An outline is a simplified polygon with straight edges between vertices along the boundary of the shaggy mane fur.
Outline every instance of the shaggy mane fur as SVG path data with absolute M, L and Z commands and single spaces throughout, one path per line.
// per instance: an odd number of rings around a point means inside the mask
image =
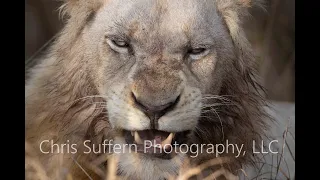
M 74 142 L 80 141 L 84 138 L 98 142 L 105 138 L 112 137 L 115 132 L 111 130 L 105 110 L 101 105 L 91 102 L 104 102 L 103 98 L 99 96 L 92 83 L 93 82 L 87 71 L 77 60 L 82 58 L 82 44 L 78 37 L 91 16 L 98 10 L 103 3 L 108 3 L 107 1 L 67 0 L 62 7 L 62 14 L 69 16 L 65 28 L 61 31 L 60 36 L 51 48 L 48 54 L 31 72 L 32 74 L 26 85 L 26 139 L 27 147 L 26 152 L 28 157 L 29 148 L 38 148 L 38 143 L 44 139 L 53 139 L 57 142 L 63 142 L 67 139 Z M 222 106 L 217 110 L 221 119 L 227 119 L 223 123 L 223 132 L 219 121 L 211 121 L 209 117 L 214 115 L 204 112 L 205 117 L 201 118 L 198 127 L 199 131 L 193 133 L 189 143 L 223 143 L 227 138 L 230 143 L 244 144 L 244 149 L 248 152 L 252 149 L 252 140 L 259 141 L 264 134 L 266 126 L 264 120 L 267 115 L 264 111 L 265 101 L 263 95 L 263 89 L 259 84 L 257 80 L 255 60 L 254 54 L 241 26 L 242 19 L 248 15 L 248 8 L 256 4 L 261 5 L 260 1 L 240 0 L 215 0 L 217 8 L 230 32 L 239 61 L 234 64 L 236 71 L 225 77 L 220 95 L 225 96 L 230 105 Z M 69 168 L 72 173 L 78 172 L 79 176 L 74 175 L 74 179 L 87 178 L 74 162 L 70 154 L 65 156 L 70 160 L 62 162 L 58 157 L 50 159 L 50 164 L 42 164 L 48 177 L 54 177 L 56 173 L 64 167 Z M 255 163 L 252 154 L 235 160 L 230 166 L 231 171 L 235 171 L 248 163 Z M 193 160 L 198 164 L 211 158 L 207 154 Z M 40 162 L 46 162 L 48 157 L 44 155 L 34 155 L 33 158 Z M 30 176 L 37 171 L 31 167 L 26 167 L 27 172 Z M 91 176 L 100 172 L 92 172 Z M 96 98 L 87 98 L 94 95 Z M 75 155 L 74 159 L 80 158 Z

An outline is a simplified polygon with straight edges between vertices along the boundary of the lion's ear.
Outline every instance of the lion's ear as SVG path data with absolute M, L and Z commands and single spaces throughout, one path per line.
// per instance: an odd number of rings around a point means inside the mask
M 106 0 L 61 0 L 63 3 L 63 5 L 59 8 L 60 12 L 60 17 L 69 16 L 70 18 L 77 17 L 87 18 L 88 17 L 93 13 L 97 11 Z
M 248 67 L 253 67 L 255 63 L 255 57 L 253 51 L 250 44 L 247 39 L 243 27 L 242 27 L 244 19 L 249 16 L 249 8 L 256 7 L 256 6 L 260 7 L 264 7 L 264 0 L 215 0 L 217 8 L 219 12 L 223 18 L 228 28 L 234 44 L 239 62 L 240 69 L 242 73 L 246 73 Z
M 76 40 L 78 36 L 85 26 L 98 10 L 102 6 L 104 2 L 107 2 L 107 0 L 59 0 L 63 2 L 62 6 L 59 8 L 60 12 L 60 18 L 67 16 L 66 18 L 67 22 L 66 22 L 65 26 L 60 33 L 60 36 L 53 46 L 53 49 L 58 52 L 63 53 L 66 51 L 69 51 L 70 47 L 72 47 L 72 43 Z

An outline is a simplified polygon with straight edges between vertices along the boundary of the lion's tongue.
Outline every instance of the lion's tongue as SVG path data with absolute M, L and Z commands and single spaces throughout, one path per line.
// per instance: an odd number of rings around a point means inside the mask
M 134 139 L 137 144 L 147 144 L 151 146 L 157 146 L 161 145 L 161 147 L 162 147 L 167 144 L 171 144 L 174 135 L 175 134 L 166 132 L 155 130 L 144 130 L 142 131 L 138 131 L 134 132 Z

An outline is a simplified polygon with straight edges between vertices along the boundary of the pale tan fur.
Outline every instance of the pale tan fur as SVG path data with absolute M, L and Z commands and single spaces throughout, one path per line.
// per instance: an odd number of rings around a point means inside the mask
M 148 128 L 150 124 L 149 119 L 140 111 L 132 106 L 131 91 L 139 98 L 146 102 L 160 105 L 164 102 L 170 101 L 183 90 L 182 96 L 176 110 L 169 113 L 159 120 L 158 129 L 175 132 L 186 130 L 192 130 L 197 126 L 203 104 L 202 99 L 205 93 L 216 95 L 231 95 L 236 97 L 233 101 L 235 107 L 220 109 L 234 119 L 222 133 L 219 126 L 207 129 L 203 129 L 206 125 L 199 126 L 200 130 L 211 132 L 201 137 L 191 136 L 189 140 L 196 143 L 203 142 L 220 142 L 223 138 L 230 138 L 232 142 L 244 143 L 249 150 L 252 140 L 258 140 L 263 133 L 264 124 L 262 120 L 264 100 L 260 95 L 260 88 L 255 78 L 255 58 L 241 26 L 242 19 L 248 15 L 248 10 L 255 2 L 259 5 L 261 1 L 237 0 L 215 0 L 213 4 L 222 18 L 225 26 L 231 38 L 227 37 L 225 41 L 233 43 L 221 47 L 227 61 L 216 62 L 209 59 L 218 59 L 217 51 L 201 59 L 214 68 L 214 72 L 206 66 L 194 67 L 199 73 L 199 77 L 203 77 L 201 82 L 191 78 L 191 74 L 181 73 L 186 67 L 178 63 L 166 53 L 160 53 L 150 47 L 152 54 L 147 61 L 140 66 L 134 65 L 130 70 L 122 69 L 120 62 L 107 69 L 101 67 L 107 67 L 106 63 L 97 57 L 110 57 L 110 51 L 96 51 L 93 39 L 99 39 L 96 30 L 104 25 L 103 16 L 108 16 L 107 7 L 116 0 L 66 0 L 61 13 L 68 17 L 65 27 L 47 55 L 36 67 L 31 70 L 31 77 L 28 81 L 26 87 L 26 141 L 37 155 L 32 156 L 40 161 L 49 179 L 60 179 L 64 168 L 76 179 L 87 179 L 87 176 L 75 162 L 82 164 L 94 160 L 94 155 L 83 156 L 68 154 L 49 155 L 39 152 L 39 145 L 42 140 L 53 139 L 57 143 L 64 143 L 68 140 L 75 143 L 82 142 L 83 139 L 90 139 L 94 142 L 99 142 L 103 139 L 114 138 L 120 143 L 124 143 L 123 138 L 118 136 L 117 128 L 123 128 L 141 130 Z M 177 173 L 184 157 L 179 155 L 176 162 L 160 160 L 152 161 L 143 156 L 129 154 L 125 154 L 119 158 L 120 171 L 126 176 L 139 179 L 161 179 L 168 175 Z M 230 169 L 234 172 L 244 164 L 252 161 L 252 156 L 246 158 L 235 160 L 234 164 L 230 163 Z M 176 27 L 171 25 L 180 23 L 184 30 L 189 32 L 190 24 L 178 21 L 172 24 L 159 26 L 160 31 Z M 126 74 L 131 84 L 124 83 L 123 78 L 112 73 L 105 73 L 118 68 Z M 191 161 L 196 165 L 214 157 L 204 154 Z M 138 30 L 140 22 L 136 22 L 131 24 L 134 30 L 129 33 L 132 37 L 140 37 Z M 155 8 L 160 11 L 166 11 L 169 1 L 160 1 Z M 91 177 L 98 177 L 98 173 L 84 167 Z M 92 17 L 102 22 L 90 24 Z M 27 173 L 32 174 L 35 170 L 28 166 Z M 216 75 L 214 81 L 210 78 L 212 74 Z M 227 59 L 238 59 L 234 62 Z M 158 60 L 165 59 L 165 63 Z

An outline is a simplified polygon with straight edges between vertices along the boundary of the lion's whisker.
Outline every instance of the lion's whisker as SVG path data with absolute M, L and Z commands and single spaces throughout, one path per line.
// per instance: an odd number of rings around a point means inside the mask
M 91 95 L 89 96 L 85 96 L 74 100 L 72 103 L 74 103 L 81 100 L 86 100 L 92 98 L 105 98 L 108 96 L 98 95 Z
M 213 104 L 208 104 L 202 105 L 202 108 L 212 107 L 225 106 L 232 105 L 236 105 L 234 104 L 227 104 L 219 103 L 215 103 Z
M 213 111 L 217 116 L 220 122 L 221 126 L 222 136 L 222 140 L 224 140 L 224 133 L 223 124 L 221 119 L 217 111 L 212 107 L 211 109 L 213 110 Z
M 203 137 L 204 135 L 208 142 L 209 140 L 210 142 L 210 139 L 207 134 L 208 133 L 205 133 L 202 129 L 197 126 L 195 127 L 196 131 L 195 131 L 201 138 L 201 134 L 203 135 Z M 200 134 L 198 133 L 202 133 Z

